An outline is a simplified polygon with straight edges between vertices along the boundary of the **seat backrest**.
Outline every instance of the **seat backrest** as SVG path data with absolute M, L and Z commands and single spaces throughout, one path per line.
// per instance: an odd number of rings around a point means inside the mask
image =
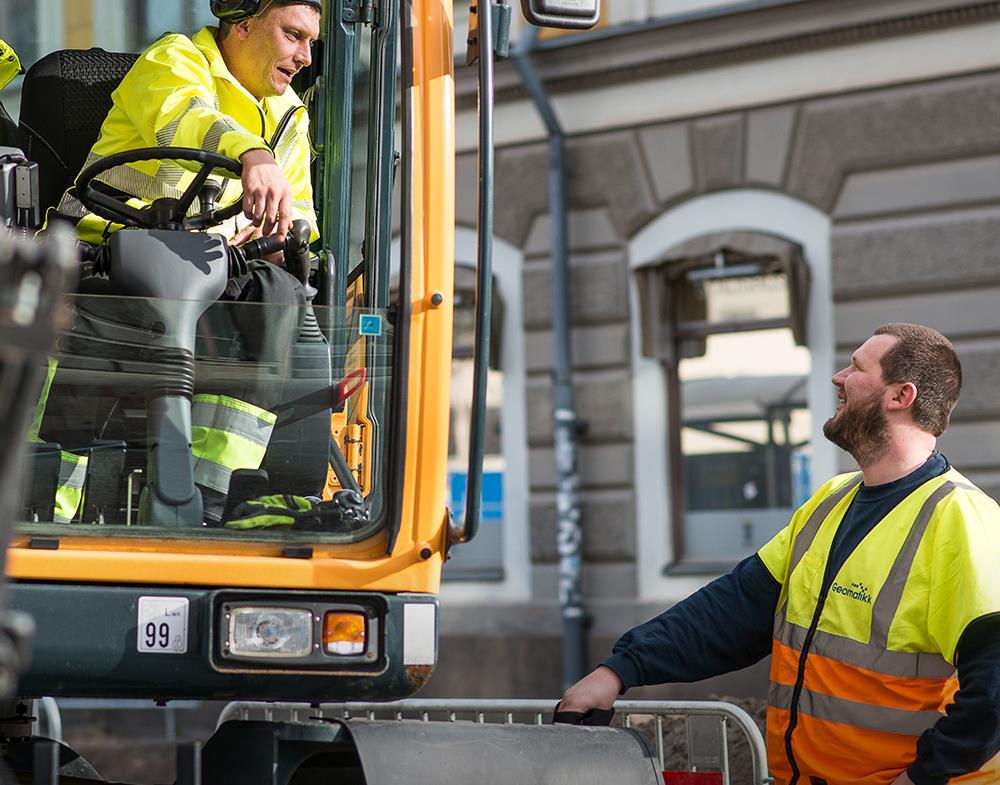
M 82 166 L 112 105 L 111 95 L 138 58 L 137 54 L 108 52 L 98 47 L 87 50 L 63 50 L 54 52 L 37 61 L 28 71 L 23 81 L 19 127 L 22 147 L 27 158 L 39 164 L 40 194 L 43 209 L 57 205 L 62 194 L 72 183 Z

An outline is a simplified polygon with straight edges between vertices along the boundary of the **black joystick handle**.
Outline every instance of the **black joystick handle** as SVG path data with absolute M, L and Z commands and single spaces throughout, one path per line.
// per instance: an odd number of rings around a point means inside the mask
M 280 241 L 277 236 L 273 235 L 249 241 L 239 246 L 243 256 L 247 261 L 261 259 L 283 249 L 283 245 Z
M 309 253 L 310 225 L 304 219 L 296 219 L 287 234 L 285 242 L 281 243 L 276 235 L 260 238 L 246 242 L 237 249 L 246 261 L 263 258 L 279 251 L 284 251 L 285 268 L 303 284 L 307 283 L 310 270 Z
M 307 284 L 310 271 L 309 241 L 311 234 L 310 224 L 304 219 L 295 219 L 287 235 L 284 247 L 285 268 L 303 284 Z

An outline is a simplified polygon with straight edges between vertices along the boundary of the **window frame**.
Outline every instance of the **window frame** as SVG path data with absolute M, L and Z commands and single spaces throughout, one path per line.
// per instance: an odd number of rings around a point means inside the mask
M 812 370 L 807 385 L 807 399 L 813 416 L 812 433 L 813 454 L 811 472 L 814 487 L 837 472 L 837 449 L 822 437 L 822 423 L 835 408 L 835 391 L 827 376 L 835 371 L 831 262 L 831 218 L 811 205 L 784 194 L 752 188 L 716 192 L 685 201 L 661 214 L 630 239 L 627 247 L 630 272 L 662 258 L 667 250 L 699 236 L 715 232 L 748 231 L 784 236 L 803 247 L 811 276 L 808 319 L 808 345 L 812 358 Z M 677 522 L 671 506 L 672 489 L 667 437 L 668 376 L 659 360 L 643 356 L 640 345 L 641 319 L 638 278 L 633 273 L 629 279 L 630 297 L 631 362 L 633 370 L 634 463 L 639 591 L 639 599 L 659 602 L 684 597 L 704 585 L 713 575 L 664 574 L 664 566 L 676 560 L 670 533 Z
M 632 269 L 633 276 L 642 278 L 639 288 L 642 350 L 645 355 L 658 358 L 664 366 L 667 388 L 667 433 L 670 474 L 673 559 L 663 570 L 673 573 L 700 573 L 722 571 L 733 565 L 725 560 L 709 561 L 691 559 L 687 541 L 687 488 L 686 459 L 683 449 L 683 430 L 688 426 L 684 411 L 681 363 L 684 359 L 704 355 L 708 337 L 787 328 L 798 345 L 807 346 L 807 331 L 809 270 L 802 247 L 786 238 L 760 232 L 710 232 L 669 248 L 657 261 Z M 744 279 L 761 277 L 777 273 L 784 276 L 787 316 L 712 322 L 701 304 L 705 298 L 698 296 L 696 282 L 737 277 Z

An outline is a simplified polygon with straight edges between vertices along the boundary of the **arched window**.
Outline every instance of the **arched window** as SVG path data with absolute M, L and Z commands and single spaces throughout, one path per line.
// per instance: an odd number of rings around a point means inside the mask
M 812 363 L 805 343 L 809 270 L 799 245 L 778 236 L 754 232 L 708 233 L 670 248 L 662 258 L 636 269 L 641 312 L 643 355 L 661 360 L 667 380 L 667 432 L 671 493 L 673 561 L 667 570 L 705 573 L 723 571 L 767 542 L 810 495 L 811 418 L 805 391 Z
M 638 561 L 641 598 L 654 600 L 684 596 L 749 553 L 786 523 L 796 500 L 836 471 L 836 449 L 821 436 L 822 423 L 834 412 L 835 393 L 829 379 L 835 367 L 830 272 L 830 219 L 813 207 L 780 193 L 743 189 L 705 195 L 681 204 L 652 221 L 629 242 L 633 385 Z

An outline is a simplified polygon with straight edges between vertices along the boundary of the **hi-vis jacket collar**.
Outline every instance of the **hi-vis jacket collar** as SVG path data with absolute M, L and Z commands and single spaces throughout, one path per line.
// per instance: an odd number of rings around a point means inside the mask
M 22 73 L 21 64 L 17 55 L 11 47 L 4 41 L 0 38 L 0 90 L 6 87 L 14 77 Z

